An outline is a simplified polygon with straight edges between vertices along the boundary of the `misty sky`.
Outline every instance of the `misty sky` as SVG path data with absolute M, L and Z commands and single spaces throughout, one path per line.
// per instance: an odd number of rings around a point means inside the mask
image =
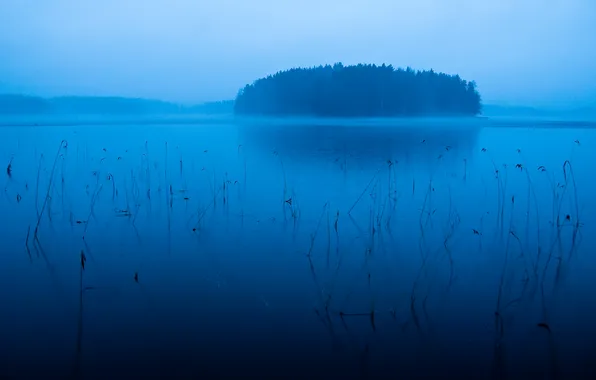
M 573 105 L 596 104 L 596 0 L 294 0 L 0 0 L 0 92 L 22 92 L 44 96 L 65 95 L 113 95 L 155 98 L 188 103 L 233 98 L 241 87 L 255 79 L 285 68 L 332 63 L 382 63 L 461 74 L 464 79 L 476 80 L 485 103 L 532 105 Z

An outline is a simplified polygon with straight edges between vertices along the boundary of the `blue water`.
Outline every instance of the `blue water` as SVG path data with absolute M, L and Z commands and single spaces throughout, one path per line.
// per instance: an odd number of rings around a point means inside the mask
M 596 233 L 593 164 L 596 160 L 596 130 L 575 125 L 540 128 L 530 120 L 498 126 L 490 121 L 417 121 L 383 122 L 219 120 L 93 121 L 30 123 L 4 121 L 0 130 L 0 162 L 11 167 L 2 173 L 5 188 L 0 199 L 0 378 L 66 378 L 103 379 L 115 376 L 181 378 L 248 376 L 274 376 L 359 378 L 366 377 L 462 376 L 518 378 L 590 378 L 595 375 L 596 261 L 593 256 Z

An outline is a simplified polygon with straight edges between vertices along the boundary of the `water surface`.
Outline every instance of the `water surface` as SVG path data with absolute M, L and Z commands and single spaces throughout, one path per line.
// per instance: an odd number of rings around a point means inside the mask
M 125 121 L 36 120 L 31 122 L 5 120 L 0 129 L 0 161 L 10 166 L 4 174 L 4 193 L 0 198 L 2 242 L 0 261 L 0 335 L 1 375 L 20 379 L 43 374 L 103 379 L 119 374 L 177 376 L 286 375 L 339 377 L 433 375 L 517 376 L 590 378 L 593 374 L 595 294 L 594 226 L 594 129 L 571 123 L 542 128 L 530 120 L 504 125 L 489 121 L 436 120 L 387 122 L 316 120 L 286 122 L 221 118 L 214 120 Z

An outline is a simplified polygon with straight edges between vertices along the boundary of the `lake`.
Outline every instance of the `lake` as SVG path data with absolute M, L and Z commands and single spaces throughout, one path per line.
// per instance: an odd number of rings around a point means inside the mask
M 7 166 L 2 174 L 5 189 L 0 199 L 2 243 L 0 247 L 0 378 L 42 377 L 103 379 L 115 376 L 185 378 L 273 377 L 404 378 L 431 376 L 519 378 L 595 378 L 596 328 L 596 266 L 595 181 L 596 131 L 590 123 L 476 120 L 245 120 L 229 118 L 128 120 L 102 119 L 84 120 L 76 118 L 3 120 L 0 124 L 0 162 Z

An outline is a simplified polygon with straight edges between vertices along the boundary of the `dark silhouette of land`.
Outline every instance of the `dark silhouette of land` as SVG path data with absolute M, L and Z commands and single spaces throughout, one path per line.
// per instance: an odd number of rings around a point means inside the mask
M 295 68 L 277 73 L 257 80 L 253 83 L 245 86 L 237 95 L 234 110 L 236 114 L 244 115 L 346 117 L 444 116 L 476 116 L 482 111 L 481 98 L 474 81 L 467 81 L 456 75 L 450 75 L 433 71 L 417 71 L 410 69 L 396 69 L 390 65 L 361 64 L 350 66 L 337 64 L 307 68 Z
M 234 100 L 202 103 L 197 105 L 186 106 L 158 100 L 136 98 L 71 96 L 48 98 L 24 95 L 0 94 L 0 115 L 133 115 L 165 115 L 188 114 L 232 114 Z
M 0 115 L 27 115 L 31 116 L 42 115 L 139 116 L 150 118 L 157 116 L 219 115 L 230 116 L 235 113 L 240 115 L 287 116 L 336 116 L 340 117 L 425 116 L 466 116 L 475 115 L 476 109 L 480 104 L 464 102 L 480 98 L 476 91 L 472 92 L 464 91 L 464 87 L 468 88 L 476 86 L 472 83 L 459 80 L 460 86 L 445 87 L 439 95 L 418 88 L 416 84 L 402 85 L 403 88 L 386 89 L 392 81 L 376 83 L 383 86 L 376 93 L 368 88 L 373 87 L 374 82 L 367 82 L 365 77 L 359 85 L 360 92 L 348 88 L 344 91 L 340 91 L 341 86 L 347 86 L 352 79 L 345 79 L 341 82 L 324 83 L 324 88 L 318 81 L 293 84 L 291 79 L 275 80 L 276 76 L 270 76 L 271 84 L 252 84 L 246 94 L 244 88 L 238 96 L 238 104 L 233 100 L 215 101 L 192 105 L 183 105 L 165 101 L 139 98 L 78 96 L 69 96 L 46 98 L 35 96 L 15 94 L 0 94 Z M 582 107 L 560 109 L 494 105 L 482 105 L 482 115 L 492 118 L 538 118 L 564 120 L 574 119 L 591 120 L 596 119 L 596 105 L 589 105 Z M 303 89 L 303 97 L 298 97 L 299 91 L 289 92 L 287 88 L 309 85 L 320 88 L 320 92 L 308 93 Z M 425 75 L 441 77 L 452 77 L 430 71 Z M 464 101 L 456 96 L 444 95 L 458 92 Z M 422 81 L 423 74 L 416 74 L 415 78 L 419 77 Z M 442 96 L 447 96 L 446 101 L 440 100 Z M 321 70 L 317 68 L 296 70 Z M 411 75 L 413 71 L 401 70 Z M 256 85 L 264 88 L 255 90 Z M 466 95 L 472 98 L 467 100 Z
M 42 114 L 50 112 L 50 105 L 45 99 L 33 96 L 19 95 L 6 94 L 4 95 L 0 95 L 0 115 L 38 114 Z
M 570 118 L 575 119 L 581 119 L 592 120 L 596 118 L 596 105 L 581 106 L 573 108 L 542 108 L 519 106 L 485 105 L 483 107 L 483 115 L 490 117 L 528 118 L 542 118 L 561 119 L 565 120 Z

